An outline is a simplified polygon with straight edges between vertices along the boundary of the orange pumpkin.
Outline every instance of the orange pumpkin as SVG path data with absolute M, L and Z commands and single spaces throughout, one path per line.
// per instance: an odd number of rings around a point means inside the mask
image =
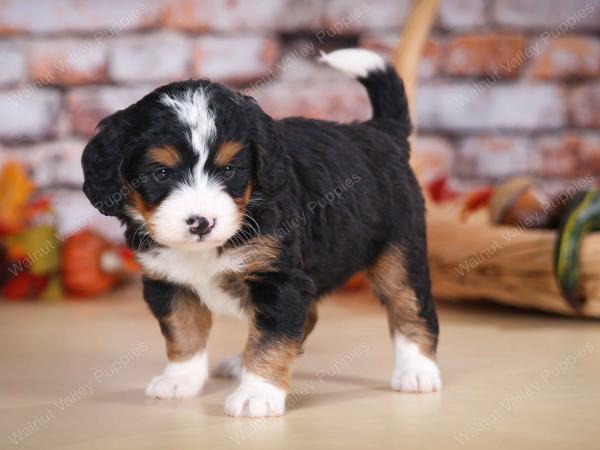
M 66 292 L 74 297 L 87 297 L 103 293 L 113 288 L 120 278 L 119 267 L 107 267 L 106 261 L 112 256 L 118 256 L 116 247 L 105 239 L 92 231 L 85 230 L 72 235 L 65 240 L 62 251 L 62 263 L 61 276 Z

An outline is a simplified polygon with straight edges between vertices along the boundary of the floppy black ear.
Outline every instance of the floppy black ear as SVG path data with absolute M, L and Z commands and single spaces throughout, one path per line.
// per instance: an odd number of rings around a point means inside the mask
M 120 111 L 100 122 L 97 133 L 89 142 L 83 151 L 82 160 L 84 179 L 83 191 L 94 207 L 98 209 L 102 214 L 110 216 L 119 216 L 122 211 L 127 193 L 121 175 L 121 166 L 125 156 L 125 152 L 122 140 L 122 125 L 120 125 Z
M 270 198 L 276 197 L 285 187 L 287 183 L 290 166 L 290 159 L 288 151 L 276 121 L 262 111 L 256 124 L 257 130 L 255 142 L 255 147 L 257 166 L 257 179 L 258 187 L 265 197 Z

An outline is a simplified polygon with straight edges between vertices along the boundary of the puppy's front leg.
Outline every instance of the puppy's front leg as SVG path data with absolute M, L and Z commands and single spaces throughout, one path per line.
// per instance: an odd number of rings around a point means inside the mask
M 226 414 L 235 417 L 245 416 L 252 417 L 279 416 L 285 413 L 285 401 L 287 396 L 291 374 L 290 366 L 299 354 L 301 342 L 284 336 L 270 336 L 253 326 L 242 359 L 242 369 L 239 387 L 226 399 L 225 410 Z
M 302 288 L 294 283 L 277 284 L 283 280 L 271 280 L 252 286 L 252 297 L 254 313 L 247 344 L 242 356 L 242 368 L 239 387 L 226 399 L 225 414 L 236 417 L 244 416 L 253 417 L 279 416 L 285 413 L 285 402 L 291 378 L 291 366 L 301 352 L 301 348 L 304 336 L 304 325 L 306 318 L 309 300 Z
M 144 297 L 153 313 L 159 322 L 162 333 L 165 338 L 167 354 L 169 361 L 162 374 L 153 378 L 146 389 L 146 395 L 158 398 L 180 398 L 198 395 L 208 377 L 208 357 L 206 349 L 207 340 L 212 321 L 210 312 L 193 293 L 165 282 L 146 279 L 144 283 Z

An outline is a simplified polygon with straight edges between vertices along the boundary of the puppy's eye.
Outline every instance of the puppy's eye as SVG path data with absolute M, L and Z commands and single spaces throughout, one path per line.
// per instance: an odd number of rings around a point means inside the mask
M 161 182 L 165 181 L 170 178 L 171 174 L 171 169 L 165 168 L 160 168 L 154 172 L 154 176 L 157 181 Z
M 230 179 L 234 176 L 235 172 L 235 168 L 231 166 L 225 166 L 220 169 L 220 173 L 222 177 L 226 180 Z

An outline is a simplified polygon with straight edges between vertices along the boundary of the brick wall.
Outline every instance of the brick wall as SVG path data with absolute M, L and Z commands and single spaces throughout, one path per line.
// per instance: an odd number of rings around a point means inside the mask
M 29 0 L 0 0 L 0 158 L 17 157 L 30 166 L 37 182 L 52 194 L 62 196 L 66 215 L 77 215 L 86 205 L 78 191 L 82 176 L 79 167 L 80 152 L 100 118 L 127 105 L 162 83 L 188 77 L 209 77 L 253 94 L 268 112 L 277 117 L 294 114 L 341 120 L 363 119 L 369 115 L 367 98 L 358 83 L 313 62 L 318 50 L 360 45 L 389 54 L 409 9 L 409 0 Z M 476 184 L 518 173 L 531 173 L 557 182 L 588 173 L 600 174 L 600 0 L 441 0 L 440 12 L 421 65 L 416 120 L 420 129 L 414 150 L 430 165 L 429 176 L 444 171 L 465 184 Z

